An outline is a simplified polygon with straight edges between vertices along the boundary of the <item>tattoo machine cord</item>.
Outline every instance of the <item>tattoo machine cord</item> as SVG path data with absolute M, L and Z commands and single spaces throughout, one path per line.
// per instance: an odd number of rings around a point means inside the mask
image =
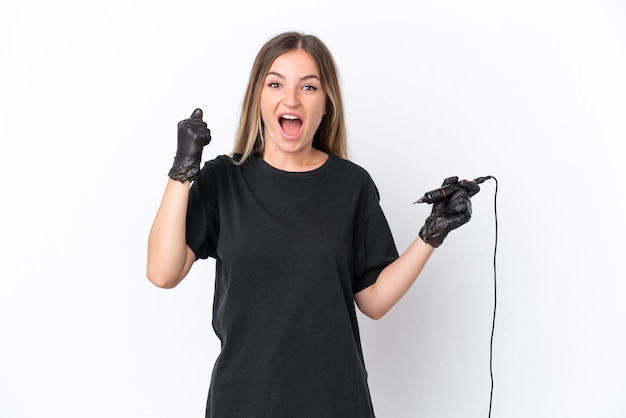
M 494 203 L 495 235 L 494 240 L 493 265 L 493 274 L 494 296 L 493 314 L 489 354 L 489 367 L 491 383 L 489 406 L 489 412 L 488 417 L 491 418 L 494 385 L 493 370 L 493 343 L 496 319 L 497 297 L 497 286 L 496 263 L 498 232 L 497 205 L 498 182 L 497 179 L 492 176 L 478 177 L 472 181 L 479 184 L 492 178 L 495 182 Z M 468 180 L 463 180 L 453 184 L 429 191 L 421 198 L 413 203 L 434 203 L 444 199 L 451 195 L 456 191 L 460 189 L 460 183 Z

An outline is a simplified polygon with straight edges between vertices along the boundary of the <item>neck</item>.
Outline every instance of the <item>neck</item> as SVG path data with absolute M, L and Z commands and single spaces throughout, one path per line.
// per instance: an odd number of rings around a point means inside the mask
M 275 168 L 285 171 L 292 172 L 302 172 L 314 170 L 322 166 L 328 158 L 328 154 L 314 148 L 312 148 L 306 153 L 282 153 L 278 154 L 274 153 L 270 153 L 266 150 L 263 154 L 264 161 Z

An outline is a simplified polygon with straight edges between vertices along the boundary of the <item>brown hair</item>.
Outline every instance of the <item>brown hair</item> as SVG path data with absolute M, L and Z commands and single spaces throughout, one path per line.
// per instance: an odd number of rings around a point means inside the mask
M 241 154 L 240 164 L 251 154 L 263 152 L 262 123 L 260 105 L 260 95 L 263 83 L 271 65 L 278 56 L 293 50 L 302 49 L 311 55 L 320 69 L 322 86 L 327 96 L 326 112 L 314 136 L 313 145 L 317 149 L 347 160 L 347 136 L 345 126 L 343 105 L 339 82 L 338 72 L 333 58 L 329 50 L 323 42 L 315 36 L 294 32 L 285 32 L 274 37 L 264 44 L 258 53 L 251 70 L 242 106 L 239 125 L 232 154 Z

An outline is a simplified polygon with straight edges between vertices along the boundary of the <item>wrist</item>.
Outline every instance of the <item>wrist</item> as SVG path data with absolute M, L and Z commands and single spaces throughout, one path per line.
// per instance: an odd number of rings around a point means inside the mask
M 438 248 L 443 242 L 447 235 L 447 233 L 443 225 L 438 224 L 435 219 L 431 219 L 430 216 L 420 230 L 418 236 L 427 244 L 428 244 L 434 248 Z
M 199 176 L 200 168 L 200 157 L 193 157 L 178 155 L 177 154 L 170 170 L 167 175 L 174 180 L 182 182 L 195 180 Z

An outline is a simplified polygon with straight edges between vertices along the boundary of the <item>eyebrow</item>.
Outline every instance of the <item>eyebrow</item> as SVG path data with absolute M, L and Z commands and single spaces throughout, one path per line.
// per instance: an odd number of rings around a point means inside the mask
M 319 77 L 317 75 L 311 74 L 312 75 L 307 75 L 300 78 L 300 81 L 304 81 L 310 79 L 316 79 L 319 81 L 321 81 Z M 283 79 L 287 78 L 283 75 L 277 72 L 268 72 L 266 77 L 271 75 L 276 76 L 282 79 Z

